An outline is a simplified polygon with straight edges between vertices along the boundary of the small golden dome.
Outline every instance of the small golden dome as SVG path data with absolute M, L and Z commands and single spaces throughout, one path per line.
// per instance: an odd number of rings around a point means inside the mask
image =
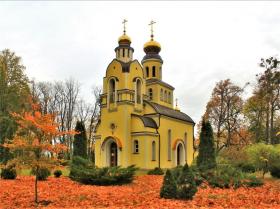
M 180 108 L 177 106 L 175 106 L 174 110 L 175 110 L 180 112 Z
M 161 45 L 157 42 L 153 40 L 151 40 L 147 42 L 144 44 L 144 49 L 148 47 L 157 47 L 161 49 Z
M 127 41 L 131 43 L 131 38 L 125 34 L 123 34 L 123 35 L 119 37 L 118 42 L 126 42 Z

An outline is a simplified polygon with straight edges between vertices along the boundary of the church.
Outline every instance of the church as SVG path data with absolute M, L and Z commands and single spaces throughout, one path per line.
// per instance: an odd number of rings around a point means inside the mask
M 154 40 L 153 25 L 155 22 L 151 21 L 151 37 L 149 41 L 144 44 L 144 49 L 145 55 L 140 63 L 137 59 L 133 59 L 133 54 L 134 50 L 131 46 L 131 38 L 126 34 L 125 19 L 123 33 L 118 40 L 118 45 L 115 49 L 115 57 L 107 67 L 105 76 L 103 79 L 103 89 L 100 98 L 100 118 L 95 129 L 95 133 L 94 137 L 95 143 L 95 163 L 97 167 L 116 166 L 126 167 L 130 165 L 135 165 L 141 169 L 152 169 L 156 167 L 165 168 L 170 168 L 187 163 L 191 164 L 193 160 L 194 146 L 194 121 L 186 114 L 180 111 L 177 105 L 174 105 L 173 97 L 174 87 L 162 80 L 162 74 L 164 73 L 162 56 L 160 56 L 161 46 L 158 42 Z

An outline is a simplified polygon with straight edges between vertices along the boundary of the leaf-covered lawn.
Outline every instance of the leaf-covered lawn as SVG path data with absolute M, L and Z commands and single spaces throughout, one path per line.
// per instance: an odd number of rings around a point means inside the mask
M 177 208 L 248 208 L 280 208 L 280 181 L 267 180 L 264 186 L 256 188 L 222 189 L 214 189 L 206 186 L 200 187 L 192 201 L 174 200 L 159 199 L 159 192 L 163 178 L 162 176 L 145 176 L 137 176 L 132 184 L 123 186 L 97 186 L 81 185 L 72 181 L 66 177 L 59 178 L 49 177 L 47 181 L 39 182 L 39 200 L 44 202 L 40 204 L 40 208 L 46 207 L 49 208 L 136 208 L 162 208 L 168 208 L 172 209 Z M 0 208 L 30 208 L 35 207 L 33 202 L 34 194 L 34 177 L 26 176 L 21 176 L 14 180 L 0 180 Z

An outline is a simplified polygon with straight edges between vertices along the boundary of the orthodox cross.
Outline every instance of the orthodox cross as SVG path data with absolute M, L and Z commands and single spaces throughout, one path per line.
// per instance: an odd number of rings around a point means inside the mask
M 123 30 L 125 36 L 126 32 L 126 23 L 128 22 L 125 18 L 122 23 L 124 28 L 124 32 Z
M 152 19 L 151 22 L 150 21 L 149 26 L 151 26 L 151 39 L 152 41 L 154 36 L 153 33 L 153 26 L 156 22 L 155 23 Z

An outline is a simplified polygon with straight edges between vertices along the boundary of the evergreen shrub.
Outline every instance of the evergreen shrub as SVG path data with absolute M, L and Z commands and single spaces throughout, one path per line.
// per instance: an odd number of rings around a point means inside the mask
M 62 171 L 60 170 L 55 170 L 54 173 L 53 173 L 56 178 L 58 178 L 62 175 Z
M 177 197 L 177 189 L 176 182 L 172 174 L 169 169 L 168 169 L 165 174 L 163 184 L 160 191 L 160 196 L 161 198 L 172 199 Z
M 162 169 L 158 167 L 155 168 L 151 170 L 149 170 L 147 174 L 150 175 L 163 175 L 164 173 Z
M 16 179 L 17 175 L 17 174 L 16 170 L 14 166 L 8 166 L 4 168 L 2 168 L 1 174 L 1 178 L 6 179 Z
M 74 157 L 71 164 L 69 177 L 73 180 L 79 182 L 83 184 L 96 185 L 120 185 L 130 183 L 132 182 L 136 172 L 137 168 L 133 165 L 126 168 L 121 168 L 120 166 L 112 167 L 97 168 L 88 160 L 84 159 L 80 157 Z
M 197 185 L 196 185 L 192 171 L 189 168 L 187 164 L 186 163 L 182 170 L 181 174 L 178 179 L 177 182 L 177 198 L 180 199 L 188 199 L 188 200 L 192 199 L 195 194 L 197 191 Z
M 271 176 L 273 176 L 275 178 L 280 178 L 280 164 L 276 165 L 272 165 L 269 169 Z

